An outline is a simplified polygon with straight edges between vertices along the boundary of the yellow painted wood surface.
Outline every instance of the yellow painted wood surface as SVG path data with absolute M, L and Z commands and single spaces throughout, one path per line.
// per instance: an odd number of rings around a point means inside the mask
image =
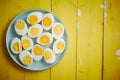
M 119 58 L 116 54 L 116 51 L 120 49 L 120 17 L 119 13 L 120 9 L 119 0 L 107 0 L 106 3 L 106 10 L 102 9 L 100 5 L 105 3 L 104 0 L 8 0 L 0 0 L 0 43 L 0 80 L 53 80 L 120 80 L 120 62 Z M 64 56 L 63 57 L 56 65 L 49 69 L 42 71 L 35 72 L 26 70 L 20 67 L 12 60 L 7 51 L 5 41 L 6 32 L 9 25 L 13 18 L 21 12 L 26 11 L 24 10 L 35 9 L 33 8 L 38 8 L 50 11 L 52 12 L 61 19 L 65 26 L 68 34 L 68 46 Z M 104 18 L 106 12 L 108 17 Z
M 119 16 L 120 8 L 120 1 L 118 0 L 109 0 L 107 1 L 106 2 L 106 7 L 107 5 L 106 14 L 107 14 L 106 21 L 104 28 L 105 33 L 104 38 L 105 43 L 104 46 L 104 79 L 107 80 L 120 80 L 120 61 L 119 56 L 116 55 L 116 51 L 120 49 L 120 14 Z
M 11 0 L 10 2 L 4 1 L 0 2 L 1 6 L 2 7 L 0 7 L 2 11 L 1 15 L 5 15 L 6 16 L 1 16 L 0 19 L 1 23 L 2 22 L 1 26 L 2 26 L 1 28 L 2 32 L 0 33 L 1 39 L 0 43 L 1 42 L 4 42 L 1 44 L 1 48 L 0 46 L 1 50 L 0 63 L 2 65 L 4 65 L 0 67 L 1 70 L 0 75 L 1 73 L 0 77 L 0 80 L 19 80 L 17 79 L 24 80 L 35 80 L 40 79 L 45 80 L 49 80 L 50 76 L 50 69 L 44 71 L 36 72 L 30 71 L 23 69 L 16 64 L 12 60 L 8 54 L 7 49 L 6 51 L 6 47 L 2 47 L 3 46 L 5 45 L 5 39 L 4 41 L 6 34 L 5 36 L 6 32 L 6 31 L 10 22 L 15 16 L 21 12 L 25 11 L 25 10 L 37 8 L 44 9 L 50 11 L 50 4 L 51 4 L 50 0 L 43 1 L 35 0 L 29 0 L 31 1 L 27 0 L 26 1 L 22 0 L 20 1 L 16 0 Z M 4 64 L 2 61 L 5 61 Z M 42 4 L 47 4 L 45 5 Z
M 50 76 L 50 69 L 47 70 L 43 71 L 36 72 L 26 71 L 25 72 L 25 80 L 40 80 L 38 79 L 45 80 L 49 80 Z M 50 11 L 51 10 L 50 6 L 51 8 L 51 4 L 50 0 L 41 0 L 43 1 L 38 0 L 34 0 L 34 8 L 38 8 L 43 9 Z M 46 5 L 43 5 L 44 4 Z
M 77 17 L 76 14 L 77 14 L 76 10 L 77 4 L 77 0 L 51 0 L 53 1 L 52 4 L 52 12 L 58 16 L 59 16 L 59 17 L 64 23 L 64 24 L 66 27 L 68 35 L 68 45 L 67 50 L 63 58 L 56 66 L 51 69 L 51 80 L 75 80 L 76 74 L 76 21 Z
M 103 0 L 98 0 L 100 1 L 94 0 L 84 0 L 80 1 L 80 0 L 78 2 L 78 9 L 80 10 L 81 14 L 82 15 L 78 16 L 78 33 L 77 37 L 78 35 L 77 46 L 77 79 L 80 80 L 101 80 L 102 78 L 102 48 L 103 29 L 103 9 L 100 8 L 100 4 L 104 3 L 103 2 Z

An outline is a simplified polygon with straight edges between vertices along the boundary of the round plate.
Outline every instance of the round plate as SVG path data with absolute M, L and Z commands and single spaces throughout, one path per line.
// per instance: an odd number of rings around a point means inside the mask
M 60 61 L 60 60 L 63 56 L 66 50 L 67 46 L 67 42 L 68 38 L 67 37 L 67 33 L 65 27 L 64 28 L 64 33 L 62 39 L 66 40 L 65 41 L 65 45 L 66 45 L 64 50 L 62 54 L 56 55 L 56 60 L 53 64 L 49 64 L 45 62 L 43 58 L 41 59 L 43 60 L 37 61 L 39 62 L 33 61 L 32 65 L 28 66 L 23 65 L 20 61 L 18 56 L 20 56 L 18 54 L 14 54 L 11 50 L 10 46 L 11 42 L 14 37 L 20 37 L 18 38 L 22 37 L 16 34 L 18 33 L 16 33 L 14 28 L 14 24 L 16 20 L 21 19 L 25 21 L 27 24 L 29 28 L 29 25 L 26 20 L 29 13 L 36 11 L 43 13 L 43 15 L 47 13 L 51 13 L 49 12 L 44 10 L 38 9 L 32 9 L 34 10 L 29 10 L 22 13 L 21 13 L 14 18 L 10 24 L 7 31 L 6 36 L 6 43 L 7 49 L 9 53 L 9 54 L 14 61 L 20 66 L 26 69 L 36 71 L 43 70 L 47 69 L 51 67 Z M 60 19 L 53 14 L 54 18 L 55 18 L 55 22 L 59 22 L 63 24 Z M 52 44 L 53 46 L 53 43 Z M 51 49 L 51 46 L 50 47 Z

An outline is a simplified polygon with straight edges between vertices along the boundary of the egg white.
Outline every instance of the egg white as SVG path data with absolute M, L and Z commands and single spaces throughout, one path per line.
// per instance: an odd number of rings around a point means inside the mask
M 55 41 L 53 45 L 53 50 L 55 54 L 60 54 L 64 51 L 65 47 L 61 50 L 59 50 L 56 46 L 59 41 L 62 41 L 64 44 L 65 46 L 65 41 L 63 39 L 59 39 Z
M 44 17 L 48 17 L 52 20 L 52 24 L 51 25 L 47 27 L 45 25 L 44 26 L 42 22 L 42 25 L 45 30 L 50 30 L 52 26 L 54 23 L 54 17 L 52 13 L 48 13 L 44 15 L 42 19 L 46 18 Z
M 28 35 L 32 38 L 36 38 L 37 37 L 42 33 L 43 29 L 41 25 L 39 24 L 35 24 L 31 26 L 30 26 L 28 30 Z M 39 34 L 35 36 L 31 35 L 30 31 L 32 28 L 36 28 L 40 30 Z
M 63 36 L 64 32 L 64 25 L 60 23 L 56 22 L 53 26 L 52 28 L 52 32 L 53 36 L 55 39 L 59 39 Z M 62 33 L 58 35 L 59 34 L 54 33 L 54 29 L 56 25 L 61 25 L 61 27 L 63 30 L 63 32 Z
M 48 32 L 46 32 L 42 33 L 39 37 L 38 35 L 37 42 L 38 43 L 42 45 L 46 45 L 50 44 L 53 40 L 53 38 L 52 34 Z M 39 41 L 39 39 L 40 39 L 42 35 L 46 35 L 50 38 L 50 42 L 48 44 L 44 44 Z
M 42 55 L 36 55 L 34 52 L 34 47 L 37 46 L 43 47 L 38 44 L 37 44 L 33 46 L 32 51 L 33 59 L 36 61 L 40 61 L 42 59 Z
M 15 30 L 18 35 L 25 35 L 26 34 L 28 29 L 27 26 L 26 22 L 22 20 L 24 23 L 25 25 L 23 30 L 22 28 L 22 30 L 17 28 L 15 24 Z
M 27 50 L 31 50 L 33 46 L 33 42 L 31 38 L 25 35 L 26 36 L 22 36 L 21 41 L 22 43 L 22 40 L 26 39 L 30 41 L 30 45 L 31 44 L 29 48 L 24 48 L 22 44 L 23 49 Z
M 48 50 L 50 51 L 52 55 L 51 59 L 47 60 L 46 61 L 44 57 L 44 59 L 46 63 L 50 63 L 51 64 L 55 62 L 56 58 L 55 54 L 53 52 L 50 48 L 47 48 L 43 51 L 45 51 Z M 44 52 L 43 52 L 43 56 L 44 54 Z
M 28 19 L 28 17 L 30 17 L 32 15 L 36 15 L 38 18 L 38 20 L 35 24 L 39 23 L 42 19 L 43 15 L 41 12 L 31 12 L 27 17 L 27 21 L 30 25 L 31 24 Z
M 23 50 L 20 54 L 19 57 L 20 61 L 25 65 L 23 61 L 24 57 L 26 56 L 30 56 L 32 59 L 32 63 L 28 65 L 31 65 L 33 62 L 33 58 L 32 54 L 28 51 L 27 50 Z M 28 66 L 27 64 L 26 66 Z

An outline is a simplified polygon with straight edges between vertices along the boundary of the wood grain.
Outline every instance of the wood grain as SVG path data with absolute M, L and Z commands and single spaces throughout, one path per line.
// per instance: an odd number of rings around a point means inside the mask
M 76 21 L 77 17 L 76 15 L 77 11 L 76 13 L 77 1 L 75 0 L 51 0 L 53 1 L 52 4 L 52 10 L 54 14 L 55 14 L 61 19 L 65 26 L 67 31 L 68 36 L 68 40 L 67 51 L 66 50 L 65 54 L 60 62 L 53 67 L 51 69 L 51 80 L 75 80 L 76 72 Z
M 120 4 L 119 6 L 120 1 L 118 0 L 108 0 L 106 3 L 107 8 L 106 10 L 107 16 L 105 20 L 106 20 L 106 23 L 104 27 L 105 32 L 104 39 L 104 44 L 105 42 L 104 47 L 104 80 L 120 80 L 120 63 L 119 56 L 116 55 L 116 51 L 120 49 L 120 14 L 119 16 L 120 8 Z
M 95 1 L 97 0 L 79 0 L 78 3 L 78 8 L 80 13 L 81 11 L 81 15 L 78 16 L 78 32 L 77 49 L 77 80 L 101 80 L 102 74 L 102 47 L 103 31 L 103 9 L 100 8 L 100 4 L 103 4 L 103 0 Z
M 33 71 L 25 71 L 25 80 L 50 80 L 50 69 L 47 69 L 47 70 L 35 72 Z M 35 8 L 42 9 L 49 11 L 51 10 L 51 0 L 34 0 L 34 7 L 31 8 Z M 30 4 L 29 6 L 31 6 Z

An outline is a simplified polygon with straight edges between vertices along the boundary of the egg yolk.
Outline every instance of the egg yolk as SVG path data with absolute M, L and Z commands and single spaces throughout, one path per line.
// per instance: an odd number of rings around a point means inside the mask
M 52 58 L 52 53 L 48 50 L 47 49 L 44 53 L 44 55 L 43 55 L 45 60 L 48 60 Z
M 28 65 L 32 63 L 32 58 L 28 55 L 26 55 L 23 59 L 23 63 L 26 65 Z
M 40 42 L 43 44 L 47 44 L 51 41 L 50 40 L 49 36 L 45 35 L 42 35 L 40 38 Z
M 43 48 L 39 46 L 35 46 L 34 49 L 34 54 L 37 55 L 42 55 L 43 49 Z
M 17 20 L 15 24 L 16 28 L 19 29 L 24 29 L 25 25 L 24 21 L 22 20 Z
M 22 39 L 22 44 L 23 48 L 30 48 L 31 44 L 30 40 L 26 39 L 24 39 L 23 41 Z
M 32 15 L 28 17 L 28 20 L 30 24 L 34 24 L 38 22 L 38 17 L 36 15 Z
M 63 27 L 62 29 L 61 25 L 56 25 L 54 28 L 54 33 L 58 35 L 60 35 L 63 31 Z
M 39 35 L 40 31 L 38 28 L 31 28 L 30 30 L 30 34 L 33 36 L 35 36 Z
M 56 46 L 58 50 L 63 50 L 65 46 L 63 42 L 61 41 L 59 41 Z
M 13 50 L 17 52 L 21 51 L 20 50 L 20 46 L 21 46 L 19 42 L 17 42 L 13 44 Z
M 52 23 L 52 22 L 51 18 L 48 17 L 44 17 L 42 21 L 43 25 L 46 27 L 50 27 Z

